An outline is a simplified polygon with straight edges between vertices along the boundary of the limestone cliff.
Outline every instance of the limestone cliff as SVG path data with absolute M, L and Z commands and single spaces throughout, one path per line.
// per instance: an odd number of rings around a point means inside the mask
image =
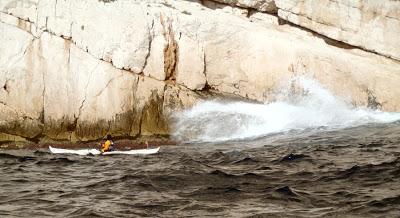
M 43 139 L 81 141 L 98 139 L 108 132 L 120 137 L 136 137 L 142 135 L 168 135 L 170 131 L 170 116 L 173 112 L 189 106 L 212 95 L 234 95 L 258 101 L 271 101 L 275 99 L 283 82 L 297 75 L 305 75 L 316 79 L 338 95 L 348 98 L 354 105 L 372 106 L 391 111 L 400 111 L 400 85 L 399 36 L 399 1 L 386 0 L 375 3 L 371 0 L 361 4 L 347 5 L 345 1 L 292 1 L 276 0 L 238 1 L 224 0 L 213 1 L 155 0 L 150 1 L 128 0 L 1 0 L 0 5 L 0 141 L 28 140 L 38 141 Z M 343 18 L 344 14 L 349 14 L 347 19 Z

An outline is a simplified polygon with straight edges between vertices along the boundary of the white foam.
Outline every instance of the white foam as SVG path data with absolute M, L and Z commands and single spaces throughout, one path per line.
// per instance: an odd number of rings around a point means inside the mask
M 330 92 L 322 87 L 316 81 L 304 78 L 296 78 L 296 82 L 303 88 L 303 95 L 290 95 L 286 94 L 283 96 L 284 100 L 266 104 L 262 104 L 239 102 L 226 102 L 208 101 L 200 103 L 188 110 L 175 114 L 176 122 L 173 136 L 179 140 L 194 142 L 211 142 L 243 139 L 260 137 L 268 134 L 297 129 L 316 128 L 320 127 L 337 128 L 343 128 L 361 125 L 368 123 L 380 123 L 393 122 L 400 119 L 400 113 L 392 113 L 364 108 L 355 108 L 351 106 L 344 101 L 336 97 Z

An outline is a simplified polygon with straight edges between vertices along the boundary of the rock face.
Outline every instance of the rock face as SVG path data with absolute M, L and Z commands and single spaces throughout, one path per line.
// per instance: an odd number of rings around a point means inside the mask
M 102 138 L 108 132 L 120 137 L 136 137 L 142 135 L 168 135 L 171 130 L 171 114 L 212 95 L 234 95 L 258 101 L 274 101 L 279 94 L 280 89 L 290 78 L 300 75 L 313 78 L 338 95 L 345 97 L 355 105 L 366 106 L 371 105 L 371 99 L 384 110 L 400 112 L 400 62 L 388 57 L 352 47 L 337 46 L 314 34 L 289 25 L 279 25 L 277 17 L 261 11 L 271 12 L 269 8 L 275 1 L 218 1 L 231 5 L 229 10 L 209 7 L 212 2 L 200 1 L 146 1 L 120 0 L 112 1 L 68 0 L 64 1 L 42 0 L 30 1 L 2 0 L 0 7 L 0 141 L 24 140 L 37 141 L 46 139 L 80 141 Z M 276 0 L 281 18 L 292 7 L 288 2 Z M 331 37 L 349 43 L 357 38 L 343 35 L 344 39 Z M 392 28 L 387 35 L 399 34 L 399 29 Z M 362 31 L 373 24 L 358 26 Z M 394 43 L 387 41 L 386 49 Z M 377 29 L 381 28 L 380 23 L 375 21 Z M 249 8 L 258 12 L 248 13 Z
M 334 39 L 348 43 L 395 59 L 400 60 L 400 1 L 396 0 L 384 0 L 380 1 L 372 0 L 353 1 L 343 0 L 323 0 L 315 1 L 293 0 L 274 0 L 279 8 L 278 14 L 281 18 Z

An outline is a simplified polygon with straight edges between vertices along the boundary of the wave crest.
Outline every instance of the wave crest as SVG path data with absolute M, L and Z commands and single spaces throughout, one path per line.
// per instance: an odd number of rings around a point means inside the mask
M 310 128 L 326 127 L 331 128 L 343 128 L 371 123 L 382 123 L 393 122 L 400 119 L 400 113 L 392 113 L 364 108 L 355 108 L 343 100 L 338 98 L 314 80 L 301 77 L 295 79 L 301 90 L 300 94 L 293 94 L 292 90 L 286 89 L 282 92 L 281 98 L 285 100 L 262 104 L 242 102 L 232 102 L 210 101 L 201 102 L 189 109 L 179 112 L 175 116 L 175 123 L 173 136 L 178 140 L 189 142 L 210 142 L 238 140 L 261 137 L 271 133 L 275 133 L 292 130 L 300 130 Z

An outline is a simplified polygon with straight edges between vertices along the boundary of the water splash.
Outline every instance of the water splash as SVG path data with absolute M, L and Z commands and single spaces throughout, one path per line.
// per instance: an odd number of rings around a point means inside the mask
M 189 109 L 176 114 L 175 130 L 173 135 L 176 139 L 189 142 L 211 142 L 237 140 L 261 137 L 271 133 L 322 127 L 333 128 L 343 128 L 371 123 L 380 123 L 393 122 L 400 119 L 400 113 L 393 113 L 385 112 L 363 108 L 355 108 L 341 99 L 337 98 L 330 92 L 314 80 L 303 78 L 296 78 L 296 81 L 302 90 L 302 94 L 289 94 L 289 89 L 285 90 L 282 100 L 266 104 L 261 104 L 241 102 L 226 102 L 210 101 L 202 102 Z

